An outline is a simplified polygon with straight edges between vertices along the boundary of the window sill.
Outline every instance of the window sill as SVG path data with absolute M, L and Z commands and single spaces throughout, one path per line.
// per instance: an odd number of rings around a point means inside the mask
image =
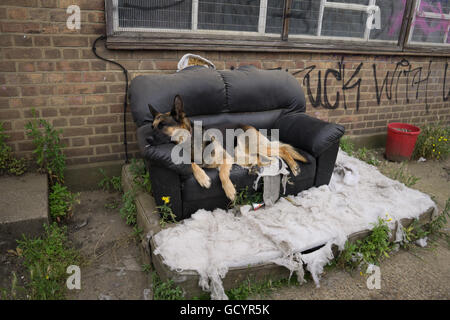
M 449 48 L 444 46 L 435 46 L 419 45 L 409 46 L 403 49 L 393 43 L 353 41 L 331 40 L 299 39 L 291 39 L 288 41 L 284 41 L 278 38 L 266 36 L 239 36 L 239 37 L 227 35 L 200 35 L 173 33 L 155 33 L 155 34 L 132 32 L 123 32 L 108 36 L 107 45 L 108 49 L 138 50 L 182 50 L 225 51 L 264 52 L 283 52 L 332 53 L 362 54 L 377 55 L 383 54 L 402 55 L 443 56 L 450 56 Z

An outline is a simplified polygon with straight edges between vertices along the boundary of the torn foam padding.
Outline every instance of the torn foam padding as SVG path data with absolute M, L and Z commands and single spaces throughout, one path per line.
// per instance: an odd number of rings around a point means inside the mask
M 303 279 L 303 264 L 311 273 L 317 285 L 324 266 L 332 259 L 331 247 L 334 243 L 342 250 L 349 235 L 362 230 L 372 229 L 378 218 L 392 219 L 390 226 L 404 218 L 416 218 L 435 205 L 429 196 L 384 176 L 374 167 L 339 151 L 334 172 L 330 184 L 305 190 L 294 197 L 282 198 L 272 207 L 264 207 L 257 211 L 251 211 L 249 206 L 242 208 L 240 216 L 235 216 L 232 211 L 217 209 L 213 211 L 200 210 L 176 226 L 161 231 L 154 236 L 155 244 L 155 254 L 160 254 L 165 264 L 173 270 L 195 270 L 200 274 L 200 286 L 211 293 L 212 299 L 227 299 L 221 282 L 230 267 L 245 267 L 260 263 L 274 262 L 296 272 L 299 279 Z M 300 252 L 321 244 L 327 244 L 320 249 L 307 255 Z

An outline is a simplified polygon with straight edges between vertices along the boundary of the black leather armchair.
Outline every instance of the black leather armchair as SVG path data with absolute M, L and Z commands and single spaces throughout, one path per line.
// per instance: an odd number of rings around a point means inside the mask
M 133 118 L 138 127 L 137 134 L 140 151 L 147 164 L 152 182 L 153 192 L 157 205 L 162 204 L 162 196 L 170 196 L 173 212 L 179 220 L 187 218 L 199 209 L 226 208 L 229 204 L 221 185 L 217 169 L 204 169 L 211 179 L 211 187 L 207 189 L 201 187 L 194 178 L 189 164 L 174 164 L 170 157 L 173 144 L 151 146 L 148 139 L 151 133 L 153 119 L 148 107 L 148 103 L 160 112 L 167 112 L 171 109 L 174 96 L 178 93 L 182 97 L 186 114 L 192 120 L 201 120 L 205 126 L 212 126 L 224 123 L 245 123 L 260 129 L 279 129 L 279 137 L 281 141 L 293 145 L 308 159 L 309 163 L 299 163 L 302 173 L 297 176 L 290 175 L 291 184 L 287 185 L 286 194 L 296 194 L 311 187 L 328 184 L 333 170 L 339 146 L 339 141 L 345 129 L 340 125 L 330 123 L 305 115 L 305 96 L 297 80 L 287 72 L 280 70 L 261 70 L 251 66 L 244 66 L 234 70 L 218 71 L 200 67 L 190 67 L 174 74 L 162 74 L 135 77 L 130 86 L 130 99 Z M 230 176 L 237 190 L 247 187 L 250 192 L 257 175 L 250 175 L 248 170 L 234 164 Z

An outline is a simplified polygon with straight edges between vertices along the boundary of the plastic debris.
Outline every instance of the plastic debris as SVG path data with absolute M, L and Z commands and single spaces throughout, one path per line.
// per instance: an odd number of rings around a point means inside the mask
M 178 71 L 180 71 L 187 67 L 192 66 L 203 66 L 207 68 L 216 69 L 215 65 L 210 61 L 209 60 L 198 55 L 187 53 L 189 54 L 186 54 L 179 60 L 178 65 Z

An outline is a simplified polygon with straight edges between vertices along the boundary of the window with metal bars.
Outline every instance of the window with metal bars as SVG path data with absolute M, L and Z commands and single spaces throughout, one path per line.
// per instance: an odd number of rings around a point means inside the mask
M 301 51 L 305 46 L 309 49 L 358 50 L 402 51 L 406 47 L 419 44 L 431 44 L 448 45 L 449 17 L 449 0 L 352 0 L 106 0 L 106 10 L 109 47 L 114 48 L 198 49 L 225 50 Z
M 449 32 L 450 32 L 450 0 L 431 0 L 425 1 L 417 0 L 416 2 L 415 13 L 413 18 L 408 40 L 410 44 L 428 44 L 449 46 L 450 42 Z

